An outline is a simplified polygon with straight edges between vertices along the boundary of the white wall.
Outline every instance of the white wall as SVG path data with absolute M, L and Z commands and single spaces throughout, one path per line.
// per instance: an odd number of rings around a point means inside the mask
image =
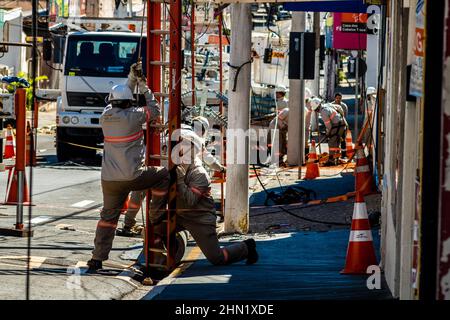
M 22 20 L 23 22 L 22 10 L 19 8 L 8 11 L 5 15 L 5 24 L 2 31 L 0 28 L 0 41 L 11 42 L 23 42 L 24 38 L 22 30 Z M 0 65 L 6 65 L 10 70 L 10 75 L 16 75 L 18 72 L 23 71 L 27 73 L 28 69 L 27 68 L 25 52 L 26 49 L 22 47 L 17 47 L 9 46 L 8 52 L 3 55 L 0 52 Z

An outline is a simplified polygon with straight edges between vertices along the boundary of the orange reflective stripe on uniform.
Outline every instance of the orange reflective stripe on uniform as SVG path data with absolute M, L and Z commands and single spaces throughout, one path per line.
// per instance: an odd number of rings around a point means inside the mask
M 222 250 L 224 257 L 224 262 L 226 263 L 228 261 L 229 257 L 228 251 L 224 248 L 220 249 Z
M 337 112 L 335 111 L 333 111 L 330 117 L 329 123 L 331 121 L 332 121 L 337 114 Z
M 135 133 L 131 135 L 125 136 L 105 136 L 104 139 L 105 142 L 113 143 L 130 142 L 140 139 L 144 135 L 143 130 L 139 130 L 141 131 Z
M 190 187 L 190 190 L 196 194 L 200 196 L 209 196 L 210 194 L 210 192 L 211 188 L 209 188 L 205 191 L 203 192 L 199 189 L 194 187 Z
M 165 196 L 168 192 L 167 190 L 153 189 L 151 189 L 152 195 L 157 196 Z
M 148 123 L 150 119 L 151 115 L 150 116 L 150 112 L 148 108 L 145 108 L 146 118 L 146 122 Z

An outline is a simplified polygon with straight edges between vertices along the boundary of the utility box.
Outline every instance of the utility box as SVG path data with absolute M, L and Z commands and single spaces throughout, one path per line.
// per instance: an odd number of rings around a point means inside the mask
M 15 106 L 14 101 L 15 99 L 14 94 L 0 94 L 0 118 L 15 119 Z

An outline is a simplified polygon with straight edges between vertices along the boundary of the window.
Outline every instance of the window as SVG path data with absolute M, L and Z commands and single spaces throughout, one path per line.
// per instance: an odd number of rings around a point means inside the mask
M 69 36 L 65 66 L 65 75 L 74 76 L 91 76 L 98 77 L 102 76 L 111 77 L 127 77 L 131 65 L 137 61 L 139 48 L 139 37 L 132 35 L 91 35 L 87 34 L 85 35 L 75 35 Z M 146 39 L 142 38 L 141 56 L 143 59 L 145 73 Z

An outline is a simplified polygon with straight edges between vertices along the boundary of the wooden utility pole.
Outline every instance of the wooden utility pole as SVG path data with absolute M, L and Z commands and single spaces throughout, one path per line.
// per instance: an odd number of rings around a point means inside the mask
M 234 232 L 245 233 L 249 231 L 249 191 L 248 187 L 249 151 L 249 142 L 245 135 L 248 131 L 250 123 L 250 98 L 251 76 L 251 33 L 252 29 L 251 10 L 251 4 L 231 4 L 231 46 L 230 61 L 229 102 L 228 113 L 227 150 L 227 180 L 225 214 L 225 232 L 230 233 Z M 240 70 L 237 77 L 236 76 L 240 67 Z
M 289 83 L 290 90 L 289 99 L 289 109 L 288 134 L 288 151 L 287 160 L 290 165 L 301 165 L 304 157 L 304 138 L 305 134 L 304 117 L 304 102 L 302 97 L 304 96 L 304 81 L 295 79 L 291 79 Z M 291 32 L 305 32 L 305 12 L 292 12 L 292 21 Z

